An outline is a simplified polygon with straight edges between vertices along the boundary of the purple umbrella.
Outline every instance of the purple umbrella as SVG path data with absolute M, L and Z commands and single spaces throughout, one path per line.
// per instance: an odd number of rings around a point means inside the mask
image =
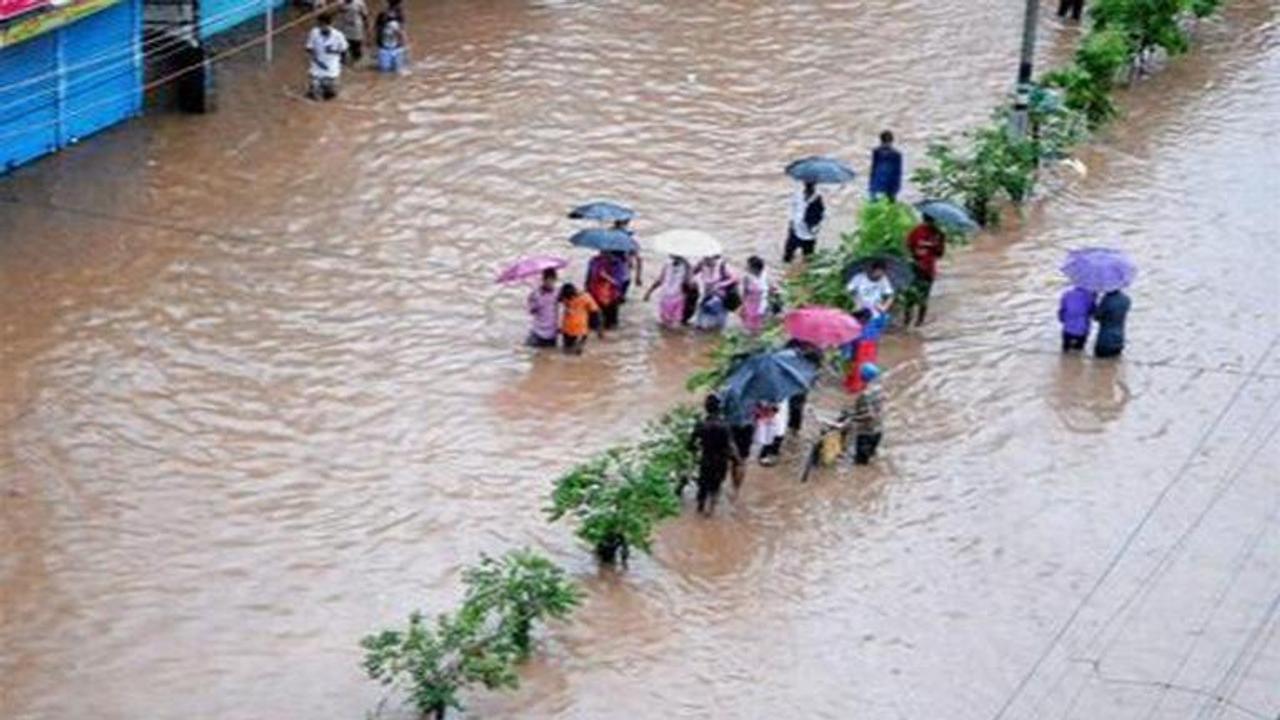
M 1065 262 L 1061 267 L 1062 272 L 1077 286 L 1093 292 L 1107 292 L 1127 287 L 1136 278 L 1138 270 L 1136 264 L 1123 252 L 1112 249 L 1095 247 L 1070 251 Z
M 546 269 L 561 269 L 568 264 L 567 260 L 553 256 L 534 256 L 519 260 L 502 271 L 495 280 L 498 284 L 514 283 L 532 277 L 540 276 Z

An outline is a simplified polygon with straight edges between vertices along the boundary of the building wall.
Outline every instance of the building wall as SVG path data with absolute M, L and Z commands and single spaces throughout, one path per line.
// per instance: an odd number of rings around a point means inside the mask
M 201 39 L 223 32 L 249 20 L 263 15 L 269 3 L 276 9 L 284 7 L 284 0 L 197 0 L 199 8 L 200 34 Z
M 142 102 L 141 0 L 120 0 L 69 23 L 0 49 L 0 173 L 76 142 L 82 138 L 140 113 Z

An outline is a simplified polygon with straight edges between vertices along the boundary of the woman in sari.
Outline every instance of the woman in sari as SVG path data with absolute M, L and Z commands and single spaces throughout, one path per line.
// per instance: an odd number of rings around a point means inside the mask
M 613 255 L 602 251 L 592 258 L 587 267 L 586 289 L 601 309 L 601 321 L 604 329 L 615 329 L 618 323 L 619 307 L 621 296 L 621 285 L 614 273 L 615 268 Z
M 736 279 L 729 270 L 724 260 L 717 255 L 705 259 L 699 263 L 694 273 L 699 294 L 694 322 L 696 329 L 718 332 L 723 329 L 730 309 L 729 289 L 736 284 Z
M 742 278 L 742 306 L 740 310 L 743 326 L 747 333 L 754 335 L 759 333 L 769 312 L 772 291 L 763 260 L 757 256 L 751 256 L 747 263 L 748 272 Z
M 659 291 L 659 318 L 662 325 L 671 328 L 677 327 L 687 322 L 686 306 L 689 287 L 692 283 L 692 273 L 688 263 L 683 257 L 671 256 L 658 278 L 646 293 L 644 298 L 646 303 L 655 291 Z

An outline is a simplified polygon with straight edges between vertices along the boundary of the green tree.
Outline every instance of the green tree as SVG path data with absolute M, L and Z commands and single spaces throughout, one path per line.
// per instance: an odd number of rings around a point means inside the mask
M 477 565 L 463 571 L 463 581 L 467 588 L 461 614 L 482 625 L 493 629 L 503 642 L 509 642 L 522 661 L 529 656 L 532 645 L 531 637 L 533 625 L 548 618 L 565 619 L 579 603 L 579 591 L 562 569 L 544 557 L 528 549 L 512 550 L 499 558 L 483 556 Z
M 463 709 L 459 694 L 467 686 L 480 685 L 489 689 L 515 688 L 519 683 L 514 666 L 519 656 L 517 649 L 503 638 L 494 636 L 483 619 L 463 613 L 438 615 L 434 625 L 428 623 L 419 612 L 410 615 L 408 626 L 405 630 L 386 630 L 363 638 L 360 644 L 366 653 L 363 666 L 369 677 L 392 689 L 407 692 L 420 713 L 443 720 L 450 709 Z
M 662 469 L 644 461 L 645 457 L 634 448 L 615 448 L 579 465 L 558 479 L 552 493 L 551 504 L 546 510 L 549 520 L 554 522 L 570 514 L 578 521 L 576 535 L 593 547 L 601 562 L 612 563 L 620 559 L 625 566 L 632 546 L 649 553 L 653 534 L 658 522 L 679 514 L 679 501 Z

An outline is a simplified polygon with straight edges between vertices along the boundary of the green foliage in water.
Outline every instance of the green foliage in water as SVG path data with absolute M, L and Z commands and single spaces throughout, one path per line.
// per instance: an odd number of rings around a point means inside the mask
M 1117 78 L 1133 61 L 1135 50 L 1127 34 L 1117 28 L 1091 32 L 1081 44 L 1071 65 L 1045 75 L 1041 81 L 1047 86 L 1061 89 L 1064 94 L 1064 102 L 1067 107 L 1083 114 L 1088 120 L 1091 127 L 1096 127 L 1116 116 L 1117 110 L 1111 98 Z
M 467 687 L 478 685 L 490 689 L 515 688 L 519 682 L 514 667 L 520 654 L 511 643 L 492 636 L 484 621 L 464 613 L 439 615 L 434 622 L 427 621 L 420 612 L 410 614 L 408 626 L 402 630 L 387 630 L 365 637 L 360 643 L 366 654 L 363 665 L 369 677 L 392 689 L 406 693 L 421 713 L 442 720 L 450 709 L 461 710 L 460 692 Z
M 995 203 L 1002 198 L 1019 204 L 1029 197 L 1035 185 L 1036 175 L 1042 147 L 1031 139 L 1016 139 L 1008 131 L 1004 113 L 997 112 L 991 124 L 969 132 L 964 137 L 967 142 L 958 146 L 946 143 L 933 143 L 925 153 L 930 162 L 913 173 L 913 180 L 928 196 L 954 201 L 965 207 L 976 221 L 984 225 L 995 225 L 999 219 Z
M 570 514 L 577 520 L 576 535 L 594 548 L 601 562 L 611 563 L 620 558 L 625 563 L 631 547 L 650 553 L 652 537 L 658 523 L 679 513 L 680 505 L 669 479 L 669 469 L 648 461 L 646 454 L 637 448 L 625 447 L 607 451 L 574 468 L 556 481 L 551 498 L 551 504 L 546 510 L 549 520 L 554 522 Z
M 450 709 L 463 710 L 459 694 L 468 687 L 479 686 L 492 690 L 518 687 L 517 663 L 529 657 L 533 624 L 549 618 L 564 619 L 579 602 L 579 591 L 560 568 L 534 551 L 526 549 L 508 552 L 500 558 L 484 556 L 477 565 L 463 571 L 463 581 L 467 588 L 463 603 L 456 612 L 437 615 L 433 623 L 418 611 L 411 614 L 405 629 L 389 629 L 364 637 L 360 644 L 366 653 L 362 664 L 369 677 L 398 692 L 405 692 L 421 713 L 443 719 Z
M 1160 48 L 1173 55 L 1185 52 L 1189 46 L 1189 39 L 1180 22 L 1185 13 L 1191 13 L 1198 10 L 1207 14 L 1217 8 L 1209 8 L 1207 3 L 1198 3 L 1187 0 L 1093 0 L 1090 11 L 1094 30 L 1099 31 L 1113 30 L 1124 34 L 1135 54 L 1149 49 Z
M 650 472 L 663 478 L 675 490 L 694 479 L 698 469 L 699 459 L 698 453 L 689 441 L 699 418 L 698 412 L 690 405 L 679 405 L 648 425 L 638 449 L 644 458 Z
M 531 635 L 534 624 L 550 619 L 565 619 L 579 603 L 579 591 L 562 569 L 546 558 L 528 549 L 510 551 L 498 559 L 484 555 L 478 564 L 464 571 L 463 581 L 467 588 L 461 612 L 476 616 L 486 625 L 494 629 L 504 642 L 509 642 L 519 654 L 520 659 L 526 659 L 531 652 Z
M 906 237 L 920 221 L 919 215 L 910 205 L 883 198 L 862 204 L 859 210 L 857 226 L 853 231 L 842 235 L 842 249 L 846 249 L 846 259 L 850 261 L 870 257 L 887 255 L 901 257 L 907 257 Z

